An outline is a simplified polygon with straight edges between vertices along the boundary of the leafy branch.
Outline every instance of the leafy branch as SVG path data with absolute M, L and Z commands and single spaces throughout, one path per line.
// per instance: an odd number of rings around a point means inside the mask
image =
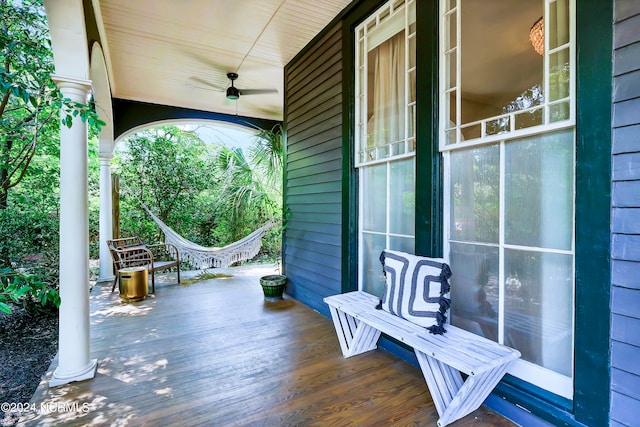
M 10 304 L 20 305 L 29 309 L 34 309 L 39 306 L 42 308 L 59 308 L 61 301 L 58 291 L 50 287 L 36 276 L 13 271 L 10 269 L 6 268 L 0 270 L 0 311 L 9 314 L 13 311 Z

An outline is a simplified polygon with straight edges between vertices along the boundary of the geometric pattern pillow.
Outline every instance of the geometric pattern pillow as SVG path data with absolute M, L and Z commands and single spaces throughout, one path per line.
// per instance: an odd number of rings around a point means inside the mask
M 451 276 L 451 270 L 443 259 L 422 257 L 398 251 L 385 250 L 379 255 L 386 281 L 384 295 L 378 307 L 383 310 L 426 328 L 436 335 L 446 332 L 443 326 L 447 319 L 446 315 L 450 305 L 450 286 L 448 280 Z

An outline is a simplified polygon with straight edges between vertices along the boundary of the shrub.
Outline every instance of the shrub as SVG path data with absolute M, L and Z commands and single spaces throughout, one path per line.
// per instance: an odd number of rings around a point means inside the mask
M 50 310 L 59 308 L 61 302 L 58 290 L 48 284 L 40 277 L 35 275 L 22 273 L 6 268 L 0 270 L 0 311 L 8 314 L 12 314 L 11 304 L 18 305 L 32 311 L 41 310 Z

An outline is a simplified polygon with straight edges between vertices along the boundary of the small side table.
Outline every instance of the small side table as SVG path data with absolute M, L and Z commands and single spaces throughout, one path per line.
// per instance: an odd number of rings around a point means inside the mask
M 119 287 L 120 297 L 123 302 L 132 302 L 144 300 L 148 293 L 148 270 L 144 267 L 130 267 L 119 270 Z

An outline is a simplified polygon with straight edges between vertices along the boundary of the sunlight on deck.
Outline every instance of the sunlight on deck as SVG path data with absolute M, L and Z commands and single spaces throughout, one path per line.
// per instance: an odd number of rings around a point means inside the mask
M 46 386 L 56 365 L 56 359 L 32 398 L 36 411 L 23 414 L 19 424 L 25 426 L 46 425 L 171 425 L 190 426 L 213 425 L 407 425 L 434 425 L 438 417 L 423 379 L 418 369 L 383 351 L 376 351 L 350 359 L 343 359 L 331 320 L 290 298 L 274 302 L 265 301 L 259 283 L 259 276 L 274 273 L 273 266 L 231 268 L 232 277 L 200 281 L 187 286 L 177 285 L 173 274 L 156 276 L 156 292 L 141 302 L 121 303 L 117 290 L 111 294 L 111 283 L 96 285 L 91 294 L 91 357 L 99 360 L 95 379 L 53 388 Z M 512 425 L 483 407 L 466 418 L 452 425 L 507 426 Z M 199 272 L 189 272 L 184 277 L 193 276 Z

